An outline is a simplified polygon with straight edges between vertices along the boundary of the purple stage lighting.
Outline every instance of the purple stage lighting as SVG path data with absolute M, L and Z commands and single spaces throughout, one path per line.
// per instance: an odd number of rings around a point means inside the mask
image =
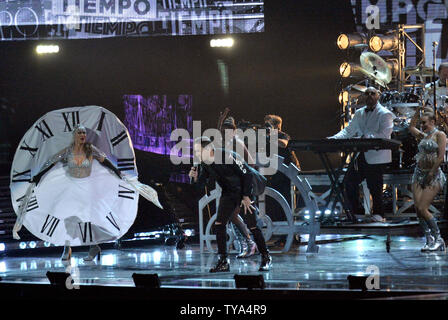
M 171 149 L 178 141 L 170 141 L 170 136 L 172 131 L 178 128 L 182 128 L 187 130 L 192 136 L 193 124 L 191 112 L 192 110 L 192 95 L 156 95 L 145 97 L 138 95 L 126 95 L 123 97 L 125 112 L 125 124 L 128 129 L 135 149 L 166 155 L 170 155 Z

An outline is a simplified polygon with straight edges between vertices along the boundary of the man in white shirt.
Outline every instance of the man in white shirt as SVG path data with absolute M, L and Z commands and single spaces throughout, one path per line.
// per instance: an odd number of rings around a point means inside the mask
M 384 165 L 391 162 L 392 158 L 391 150 L 371 150 L 364 153 L 360 153 L 355 163 L 354 169 L 347 172 L 345 189 L 350 211 L 355 214 L 358 207 L 359 193 L 359 184 L 366 178 L 368 187 L 373 199 L 373 208 L 372 212 L 374 220 L 379 221 L 384 221 L 383 203 L 382 198 L 383 176 Z M 385 138 L 390 139 L 393 128 L 393 120 L 395 116 L 393 113 L 378 103 L 380 96 L 380 91 L 373 87 L 368 87 L 364 94 L 365 96 L 366 106 L 358 109 L 348 126 L 335 135 L 328 138 L 332 139 L 365 138 Z

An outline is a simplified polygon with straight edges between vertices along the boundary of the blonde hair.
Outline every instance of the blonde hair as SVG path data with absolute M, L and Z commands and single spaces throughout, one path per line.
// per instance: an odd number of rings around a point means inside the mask
M 264 121 L 270 121 L 274 127 L 274 129 L 276 129 L 281 130 L 282 124 L 282 119 L 281 117 L 277 115 L 270 114 L 265 116 Z

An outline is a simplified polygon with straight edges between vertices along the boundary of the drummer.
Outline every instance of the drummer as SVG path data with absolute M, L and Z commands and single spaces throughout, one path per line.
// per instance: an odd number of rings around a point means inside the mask
M 445 106 L 443 108 L 444 112 L 448 112 L 448 105 L 446 100 L 448 95 L 447 87 L 448 79 L 448 62 L 444 62 L 439 65 L 438 71 L 439 79 L 435 81 L 436 85 L 437 105 L 439 107 Z M 432 82 L 425 85 L 425 101 L 427 105 L 433 106 L 433 84 Z

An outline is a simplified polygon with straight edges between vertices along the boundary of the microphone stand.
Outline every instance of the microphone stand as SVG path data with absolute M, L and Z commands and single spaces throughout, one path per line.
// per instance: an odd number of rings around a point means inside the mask
M 436 47 L 438 44 L 438 42 L 434 41 L 432 42 L 433 50 L 433 93 L 434 113 L 436 116 L 437 118 L 437 107 L 436 90 L 436 74 L 435 76 L 436 70 Z

